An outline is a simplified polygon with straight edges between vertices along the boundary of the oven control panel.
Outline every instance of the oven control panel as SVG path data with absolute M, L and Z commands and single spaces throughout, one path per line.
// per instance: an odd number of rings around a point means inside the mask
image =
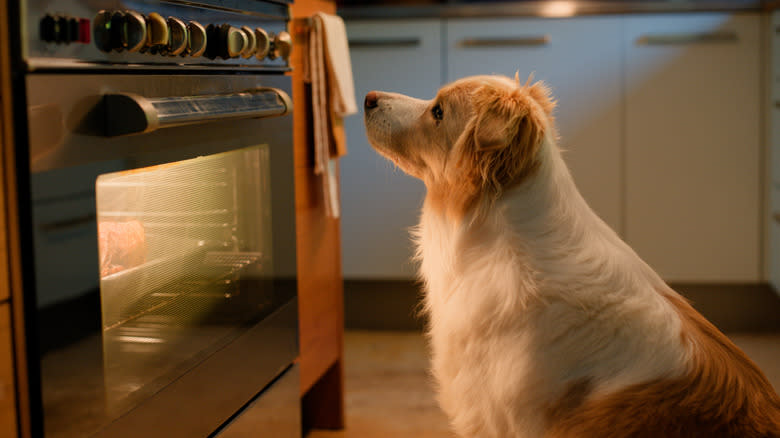
M 292 49 L 292 40 L 287 30 L 289 19 L 289 4 L 258 1 L 235 1 L 227 9 L 225 0 L 201 0 L 197 2 L 117 1 L 70 0 L 66 1 L 32 0 L 27 19 L 26 57 L 31 68 L 58 67 L 62 68 L 90 66 L 100 68 L 183 66 L 204 68 L 218 66 L 236 68 L 287 70 Z M 94 10 L 95 5 L 108 6 Z

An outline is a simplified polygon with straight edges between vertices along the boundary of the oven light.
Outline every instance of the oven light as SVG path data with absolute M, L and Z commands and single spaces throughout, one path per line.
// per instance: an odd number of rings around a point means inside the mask
M 159 338 L 150 337 L 130 336 L 117 336 L 117 340 L 121 342 L 135 343 L 152 344 L 158 344 L 166 342 Z

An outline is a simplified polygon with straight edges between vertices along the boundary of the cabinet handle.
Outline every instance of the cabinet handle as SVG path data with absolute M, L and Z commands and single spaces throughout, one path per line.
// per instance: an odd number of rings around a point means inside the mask
M 520 37 L 500 38 L 467 38 L 460 40 L 457 44 L 458 47 L 465 48 L 474 48 L 491 47 L 495 48 L 508 47 L 538 47 L 548 45 L 551 39 L 549 34 L 544 35 Z
M 636 41 L 637 45 L 655 46 L 670 45 L 702 44 L 723 43 L 737 43 L 739 39 L 735 31 L 719 31 L 717 32 L 687 33 L 651 34 L 641 35 Z
M 421 45 L 421 38 L 395 38 L 393 39 L 365 39 L 349 40 L 348 44 L 350 48 L 400 48 L 417 47 Z
M 780 223 L 780 212 L 775 212 L 773 216 L 775 222 Z

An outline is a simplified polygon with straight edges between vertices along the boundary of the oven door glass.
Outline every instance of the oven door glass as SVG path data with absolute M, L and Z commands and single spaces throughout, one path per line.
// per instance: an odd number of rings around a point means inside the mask
M 34 218 L 41 232 L 35 232 L 36 280 L 38 284 L 43 418 L 46 438 L 115 437 L 117 429 L 130 434 L 160 430 L 169 436 L 198 436 L 216 429 L 296 357 L 294 234 L 290 191 L 291 180 L 287 148 L 258 144 L 229 151 L 149 166 L 144 159 L 116 160 L 41 174 L 34 179 Z M 73 185 L 87 188 L 80 194 L 61 195 L 56 190 L 73 192 Z M 182 426 L 176 415 L 197 416 Z M 208 396 L 192 398 L 199 391 Z
M 273 309 L 273 257 L 268 147 L 264 145 L 173 163 L 101 175 L 96 181 L 96 199 L 105 392 L 108 415 L 119 415 L 172 381 L 242 332 L 242 327 L 253 324 Z

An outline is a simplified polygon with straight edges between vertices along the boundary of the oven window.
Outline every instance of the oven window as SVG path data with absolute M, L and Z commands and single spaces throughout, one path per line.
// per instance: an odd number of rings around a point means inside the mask
M 120 415 L 170 383 L 274 309 L 270 171 L 269 150 L 265 145 L 230 152 L 167 164 L 100 175 L 96 182 L 96 199 L 105 394 L 106 407 L 111 418 Z

